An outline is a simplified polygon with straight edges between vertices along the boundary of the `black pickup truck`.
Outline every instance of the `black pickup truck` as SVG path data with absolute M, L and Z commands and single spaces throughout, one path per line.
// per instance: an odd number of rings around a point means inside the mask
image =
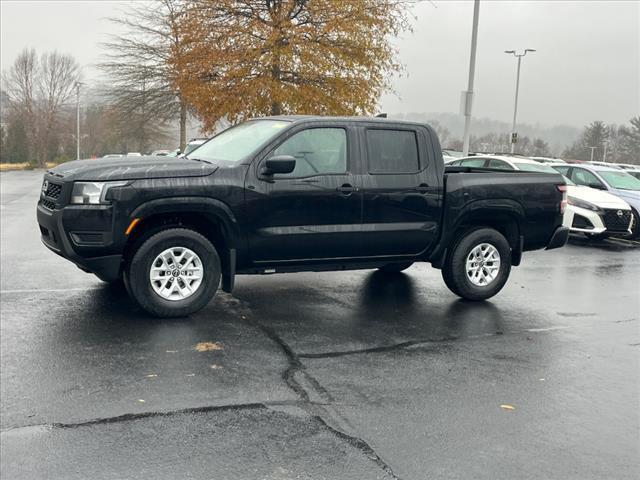
M 468 300 L 484 300 L 496 294 L 506 283 L 512 265 L 519 265 L 523 251 L 564 246 L 569 233 L 561 224 L 566 197 L 564 181 L 560 175 L 461 168 L 445 170 L 438 138 L 428 125 L 374 118 L 283 116 L 251 120 L 224 131 L 183 158 L 145 157 L 73 161 L 53 168 L 45 174 L 36 214 L 45 246 L 108 283 L 123 280 L 128 292 L 143 309 L 157 316 L 184 316 L 204 308 L 219 287 L 230 293 L 236 275 L 376 268 L 391 273 L 407 269 L 414 262 L 428 262 L 441 269 L 444 282 L 456 294 Z

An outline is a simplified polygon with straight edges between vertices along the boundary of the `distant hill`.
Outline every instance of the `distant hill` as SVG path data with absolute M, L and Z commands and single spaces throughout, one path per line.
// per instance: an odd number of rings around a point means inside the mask
M 559 155 L 579 137 L 581 129 L 576 127 L 564 125 L 549 126 L 539 125 L 519 124 L 517 128 L 519 136 L 528 136 L 532 138 L 540 138 L 548 143 L 553 153 Z M 447 142 L 457 139 L 462 139 L 464 128 L 464 118 L 461 114 L 447 113 L 438 113 L 410 112 L 389 114 L 389 117 L 433 124 L 434 127 L 446 128 L 449 132 L 448 138 L 443 142 L 445 147 Z M 487 118 L 472 118 L 471 135 L 478 137 L 490 133 L 510 133 L 512 124 Z

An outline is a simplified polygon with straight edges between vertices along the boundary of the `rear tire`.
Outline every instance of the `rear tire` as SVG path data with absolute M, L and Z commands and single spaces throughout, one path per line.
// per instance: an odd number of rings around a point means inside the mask
M 221 273 L 221 264 L 217 251 L 210 241 L 195 231 L 183 228 L 173 228 L 156 233 L 149 237 L 134 253 L 125 274 L 127 290 L 139 306 L 154 316 L 163 317 L 178 317 L 190 315 L 204 308 L 213 297 L 220 283 Z
M 405 270 L 412 266 L 414 262 L 401 262 L 399 263 L 390 263 L 378 268 L 379 271 L 386 273 L 397 273 Z
M 467 300 L 476 301 L 484 300 L 494 296 L 503 288 L 509 276 L 511 267 L 511 248 L 505 237 L 495 229 L 489 228 L 478 228 L 464 233 L 461 239 L 454 244 L 444 263 L 442 270 L 442 277 L 448 288 L 455 294 Z

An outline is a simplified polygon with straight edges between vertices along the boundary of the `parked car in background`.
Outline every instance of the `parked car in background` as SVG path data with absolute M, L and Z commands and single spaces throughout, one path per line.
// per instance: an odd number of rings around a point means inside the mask
M 565 161 L 559 158 L 548 157 L 530 156 L 532 157 L 527 157 L 529 158 L 543 164 L 559 164 L 566 163 Z
M 627 173 L 631 175 L 640 180 L 640 168 L 636 170 L 626 170 Z
M 588 238 L 603 239 L 613 234 L 631 235 L 633 216 L 630 205 L 620 198 L 607 192 L 582 185 L 578 185 L 567 178 L 567 187 L 568 203 L 563 224 L 569 227 L 572 233 L 584 233 Z
M 124 156 L 131 157 L 139 157 L 143 156 L 142 153 L 138 152 L 129 152 Z
M 169 150 L 163 149 L 165 150 L 156 150 L 152 152 L 151 152 L 150 156 L 167 156 L 172 152 Z
M 627 164 L 617 163 L 616 163 L 610 165 L 613 165 L 624 170 L 628 170 L 635 171 L 640 170 L 640 165 Z
M 612 234 L 631 234 L 632 219 L 632 212 L 629 205 L 623 200 L 613 195 L 585 186 L 579 186 L 567 179 L 567 186 L 568 204 L 564 214 L 563 225 L 570 228 L 574 232 L 582 232 L 593 238 L 603 238 Z M 534 171 L 539 172 L 553 173 L 557 171 L 553 166 L 521 157 L 486 155 L 487 156 L 470 157 L 459 160 L 460 166 L 465 166 L 506 170 Z M 623 212 L 621 216 L 617 216 L 618 210 Z M 456 161 L 448 165 L 456 165 Z M 556 164 L 562 166 L 567 164 Z
M 632 210 L 633 220 L 631 230 L 631 238 L 638 238 L 640 235 L 640 180 L 626 171 L 608 166 L 604 166 L 589 164 L 557 165 L 553 167 L 578 185 L 582 185 L 608 192 L 620 198 L 628 203 Z
M 204 144 L 209 139 L 205 138 L 194 138 L 189 141 L 185 147 L 184 152 L 181 152 L 181 155 L 185 156 L 188 155 L 194 150 Z
M 589 165 L 594 165 L 607 167 L 616 169 L 620 169 L 620 168 L 617 164 L 604 162 L 598 161 L 587 161 L 589 162 L 584 162 Z
M 525 157 L 517 156 L 495 155 L 475 155 L 477 156 L 467 157 L 448 163 L 447 166 L 457 166 L 481 168 L 488 168 L 502 170 L 516 170 L 534 172 L 555 173 L 552 167 L 538 162 Z
M 125 156 L 122 154 L 107 154 L 105 155 L 104 155 L 100 158 L 119 158 Z

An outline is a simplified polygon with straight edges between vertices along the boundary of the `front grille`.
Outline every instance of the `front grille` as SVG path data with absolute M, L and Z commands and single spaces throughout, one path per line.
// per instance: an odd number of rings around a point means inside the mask
M 619 231 L 623 232 L 628 230 L 631 221 L 632 215 L 630 210 L 604 209 L 603 221 L 607 230 L 614 231 Z
M 50 182 L 49 183 L 44 195 L 50 198 L 57 199 L 59 198 L 62 190 L 62 186 L 63 185 Z
M 42 199 L 41 202 L 41 203 L 44 207 L 48 209 L 53 210 L 55 209 L 55 202 L 46 199 Z

